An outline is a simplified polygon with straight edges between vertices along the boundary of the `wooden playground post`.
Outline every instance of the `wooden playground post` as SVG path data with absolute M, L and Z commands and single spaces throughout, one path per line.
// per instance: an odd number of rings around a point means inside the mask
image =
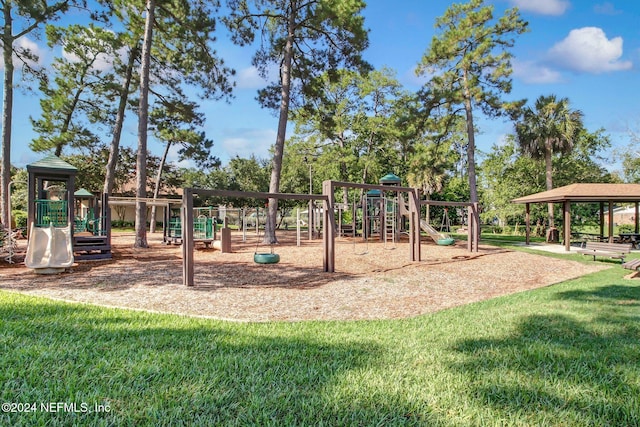
M 468 204 L 468 234 L 467 247 L 470 252 L 478 252 L 479 239 L 480 233 L 480 225 L 478 219 L 478 202 Z
M 100 205 L 101 213 L 102 213 L 101 218 L 101 230 L 106 233 L 106 244 L 110 249 L 111 245 L 111 210 L 109 206 L 109 195 L 106 193 L 102 193 Z
M 300 219 L 301 221 L 300 213 L 300 209 L 296 207 L 296 243 L 298 247 L 301 246 L 301 228 Z
M 331 181 L 324 181 L 322 185 L 325 198 L 323 202 L 324 216 L 323 239 L 324 252 L 323 259 L 324 272 L 335 272 L 335 221 L 333 209 L 334 203 L 334 193 L 333 186 Z
M 473 252 L 478 252 L 479 250 L 479 241 L 481 233 L 481 230 L 479 218 L 479 204 L 478 202 L 474 202 L 473 207 L 474 211 L 475 227 L 476 233 L 475 231 L 473 242 L 474 248 Z
M 194 286 L 194 243 L 193 228 L 189 225 L 193 223 L 194 218 L 193 211 L 193 190 L 190 188 L 185 188 L 183 193 L 182 210 L 182 241 L 183 269 L 183 283 L 187 286 Z
M 418 189 L 409 193 L 409 236 L 411 249 L 411 253 L 410 255 L 411 261 L 421 261 L 420 227 L 419 214 L 419 200 Z

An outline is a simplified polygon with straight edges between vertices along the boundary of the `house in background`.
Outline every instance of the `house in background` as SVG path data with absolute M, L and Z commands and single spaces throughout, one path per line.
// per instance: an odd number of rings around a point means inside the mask
M 636 217 L 636 209 L 633 205 L 629 207 L 619 207 L 613 209 L 613 219 L 614 225 L 634 225 Z M 609 218 L 608 211 L 605 211 L 604 221 L 607 225 Z

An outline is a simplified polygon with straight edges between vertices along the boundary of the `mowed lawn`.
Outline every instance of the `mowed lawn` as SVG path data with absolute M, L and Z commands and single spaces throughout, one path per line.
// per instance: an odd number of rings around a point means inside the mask
M 573 281 L 406 320 L 347 322 L 236 323 L 71 304 L 0 291 L 0 425 L 132 425 L 180 425 L 341 426 L 350 425 L 535 426 L 640 426 L 640 281 L 622 278 L 629 272 L 612 263 L 612 268 Z

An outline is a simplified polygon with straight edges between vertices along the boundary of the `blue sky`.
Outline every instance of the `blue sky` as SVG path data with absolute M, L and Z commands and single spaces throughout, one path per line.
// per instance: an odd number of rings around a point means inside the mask
M 492 0 L 498 16 L 507 8 L 517 6 L 523 18 L 529 22 L 529 32 L 519 37 L 513 52 L 513 90 L 508 98 L 515 99 L 527 98 L 532 103 L 539 95 L 553 95 L 570 98 L 571 107 L 582 110 L 587 128 L 592 131 L 604 127 L 617 149 L 629 145 L 628 129 L 640 129 L 640 84 L 638 69 L 640 62 L 640 3 L 636 0 Z M 262 110 L 255 99 L 257 89 L 265 85 L 251 66 L 252 49 L 234 46 L 220 34 L 217 50 L 229 65 L 237 70 L 235 98 L 228 104 L 221 101 L 201 104 L 207 118 L 205 132 L 214 142 L 214 153 L 225 162 L 234 155 L 268 157 L 268 150 L 275 140 L 277 119 L 271 111 Z M 377 68 L 384 66 L 394 69 L 400 82 L 409 90 L 417 90 L 421 83 L 413 72 L 433 37 L 435 20 L 453 2 L 437 0 L 370 0 L 364 12 L 367 26 L 370 30 L 370 46 L 363 56 Z M 34 137 L 28 115 L 39 115 L 37 96 L 16 91 L 15 98 L 12 163 L 20 167 L 44 156 L 28 150 L 28 143 Z M 504 121 L 479 119 L 478 150 L 487 151 L 513 130 L 512 124 Z M 123 144 L 135 147 L 137 142 L 136 123 L 130 119 L 123 134 Z M 30 44 L 41 54 L 43 63 L 50 62 L 53 54 L 41 41 L 27 40 L 22 43 Z M 150 150 L 158 156 L 161 148 L 150 142 Z

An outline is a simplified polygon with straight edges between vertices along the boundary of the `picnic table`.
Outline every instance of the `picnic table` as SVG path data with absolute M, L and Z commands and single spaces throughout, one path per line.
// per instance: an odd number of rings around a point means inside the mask
M 621 233 L 619 234 L 620 238 L 620 242 L 625 243 L 632 243 L 635 249 L 639 249 L 640 247 L 640 233 Z
M 592 233 L 578 232 L 571 232 L 571 242 L 578 242 L 583 249 L 586 245 L 586 242 L 607 242 L 609 237 L 605 237 L 599 234 Z

